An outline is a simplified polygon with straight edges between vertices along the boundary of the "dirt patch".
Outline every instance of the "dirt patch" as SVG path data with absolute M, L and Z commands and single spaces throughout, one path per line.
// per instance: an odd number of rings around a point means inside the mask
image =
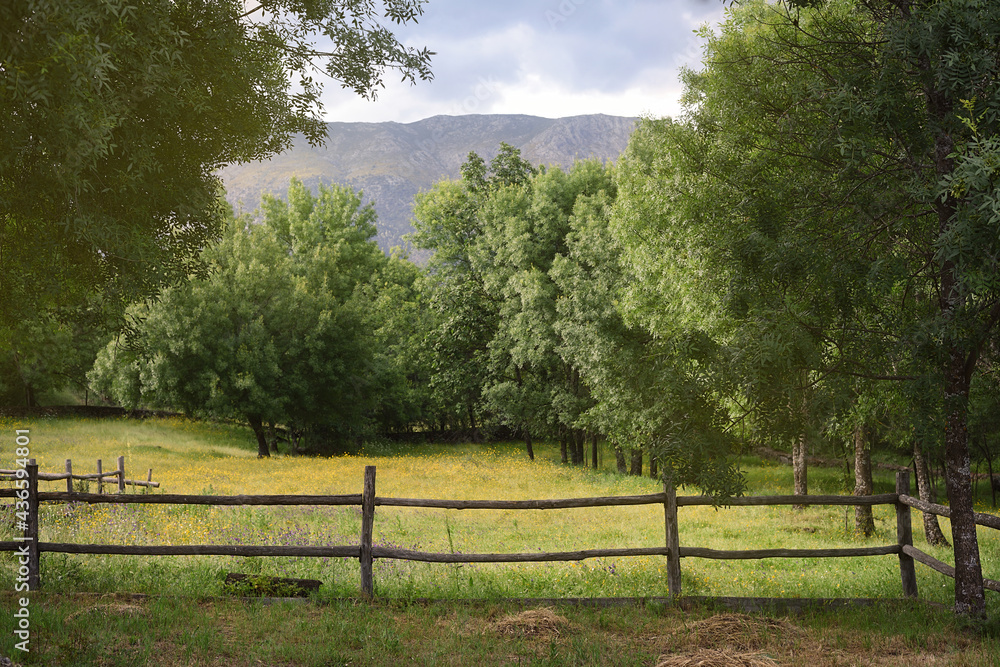
M 524 611 L 519 613 L 506 616 L 497 621 L 490 624 L 489 628 L 499 634 L 509 636 L 548 637 L 561 634 L 570 624 L 565 617 L 556 614 L 552 608 L 540 608 Z

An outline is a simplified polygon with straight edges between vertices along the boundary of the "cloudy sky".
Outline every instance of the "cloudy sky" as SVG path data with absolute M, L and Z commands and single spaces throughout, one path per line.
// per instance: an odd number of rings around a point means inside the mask
M 432 62 L 435 80 L 412 85 L 399 83 L 394 74 L 387 76 L 386 87 L 375 102 L 368 102 L 330 81 L 324 96 L 327 121 L 410 122 L 438 114 L 503 113 L 556 117 L 597 113 L 625 116 L 677 114 L 680 91 L 677 72 L 682 65 L 697 66 L 702 43 L 694 32 L 702 23 L 717 23 L 723 16 L 722 0 L 488 0 L 429 0 L 419 23 L 394 30 L 406 45 L 425 47 L 437 53 Z

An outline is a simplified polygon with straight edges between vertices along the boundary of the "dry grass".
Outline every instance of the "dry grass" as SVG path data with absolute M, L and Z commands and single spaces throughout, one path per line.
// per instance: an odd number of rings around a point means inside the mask
M 685 647 L 708 647 L 730 649 L 740 652 L 753 652 L 762 650 L 777 638 L 783 641 L 801 641 L 806 634 L 803 630 L 784 619 L 777 619 L 733 613 L 714 615 L 709 618 L 685 624 L 671 632 L 668 636 L 671 643 Z
M 698 649 L 692 652 L 683 655 L 667 656 L 662 655 L 656 667 L 773 667 L 778 664 L 767 656 L 735 653 L 726 650 Z
M 787 618 L 774 618 L 741 614 L 720 614 L 703 619 L 684 622 L 661 637 L 661 645 L 666 645 L 655 667 L 895 667 L 901 665 L 919 667 L 938 665 L 996 665 L 988 649 L 976 649 L 972 638 L 956 632 L 948 637 L 928 634 L 915 643 L 897 635 L 885 635 L 876 631 L 862 632 L 832 624 L 822 628 L 809 628 L 798 625 Z
M 687 622 L 668 633 L 666 642 L 674 649 L 660 657 L 656 667 L 772 667 L 778 663 L 762 651 L 777 641 L 785 643 L 791 640 L 801 644 L 808 634 L 785 619 L 776 619 L 731 613 L 727 613 L 692 622 Z
M 561 634 L 562 630 L 566 628 L 568 622 L 566 618 L 555 613 L 551 607 L 523 611 L 519 613 L 506 616 L 495 623 L 491 624 L 490 629 L 501 635 L 515 636 L 548 637 Z

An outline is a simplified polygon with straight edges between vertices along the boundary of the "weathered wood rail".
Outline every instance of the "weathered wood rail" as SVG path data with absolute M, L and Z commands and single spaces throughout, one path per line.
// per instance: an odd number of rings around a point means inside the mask
M 670 597 L 681 595 L 680 559 L 690 557 L 724 560 L 779 558 L 829 558 L 898 555 L 903 595 L 916 598 L 917 587 L 914 562 L 920 562 L 945 575 L 954 577 L 954 568 L 913 547 L 910 508 L 949 517 L 948 507 L 923 502 L 909 495 L 909 472 L 897 472 L 897 493 L 863 496 L 758 496 L 730 499 L 728 506 L 833 505 L 895 505 L 897 518 L 897 542 L 891 545 L 851 548 L 724 550 L 679 546 L 678 507 L 715 504 L 711 498 L 700 496 L 676 497 L 676 488 L 665 482 L 663 493 L 634 496 L 509 501 L 499 500 L 437 500 L 377 497 L 374 466 L 365 467 L 363 493 L 340 495 L 247 495 L 225 496 L 169 494 L 142 495 L 38 492 L 38 466 L 31 460 L 22 475 L 16 475 L 18 489 L 0 489 L 0 497 L 15 497 L 15 509 L 26 518 L 18 523 L 24 535 L 14 541 L 0 542 L 0 551 L 17 551 L 24 555 L 20 571 L 33 591 L 40 586 L 39 563 L 40 553 L 59 553 L 157 556 L 170 555 L 278 556 L 358 558 L 360 565 L 362 594 L 374 596 L 373 560 L 392 559 L 439 563 L 484 563 L 573 561 L 601 557 L 662 556 L 667 559 L 667 581 Z M 110 545 L 39 542 L 38 509 L 40 502 L 178 504 L 236 506 L 254 505 L 361 506 L 362 525 L 359 545 L 325 546 L 183 545 Z M 411 507 L 465 510 L 474 509 L 536 510 L 646 505 L 664 505 L 665 544 L 661 547 L 591 549 L 548 553 L 436 553 L 376 546 L 372 539 L 376 506 Z M 1000 530 L 1000 517 L 976 513 L 977 524 Z M 1000 582 L 984 579 L 985 588 L 1000 592 Z
M 150 488 L 159 488 L 159 482 L 152 482 L 152 469 L 148 470 L 147 481 L 125 479 L 125 471 L 124 456 L 119 456 L 117 462 L 117 469 L 113 471 L 103 472 L 101 459 L 97 459 L 96 464 L 97 473 L 88 474 L 73 474 L 72 459 L 65 459 L 65 473 L 38 473 L 38 480 L 51 481 L 66 480 L 68 494 L 73 492 L 73 480 L 81 480 L 85 481 L 96 480 L 98 485 L 98 494 L 103 493 L 103 486 L 106 478 L 117 478 L 117 485 L 119 493 L 125 492 L 125 485 L 134 486 L 140 486 Z M 18 470 L 0 469 L 0 481 L 13 481 L 18 479 Z

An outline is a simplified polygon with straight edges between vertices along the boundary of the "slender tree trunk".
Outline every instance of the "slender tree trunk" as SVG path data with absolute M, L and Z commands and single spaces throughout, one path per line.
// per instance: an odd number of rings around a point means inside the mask
M 572 463 L 575 465 L 584 465 L 584 450 L 581 435 L 579 431 L 572 430 L 569 435 L 572 454 Z
M 632 448 L 630 475 L 641 476 L 642 472 L 643 452 L 641 448 Z
M 596 470 L 599 466 L 598 456 L 599 450 L 599 437 L 595 432 L 591 437 L 591 448 L 592 468 Z
M 567 438 L 565 434 L 561 434 L 560 439 L 560 444 L 561 464 L 568 464 L 568 445 Z
M 258 458 L 263 458 L 270 457 L 270 453 L 264 427 L 260 416 L 255 415 L 249 416 L 248 414 L 247 419 L 256 437 L 258 445 Z
M 985 593 L 975 520 L 967 426 L 969 392 L 979 350 L 968 345 L 970 336 L 961 323 L 967 303 L 958 276 L 960 269 L 951 257 L 943 257 L 938 267 L 940 316 L 946 327 L 955 327 L 953 331 L 946 331 L 942 350 L 948 356 L 943 366 L 945 419 L 944 450 L 946 486 L 950 508 L 955 567 L 955 612 L 962 615 L 985 616 Z M 954 172 L 954 140 L 949 127 L 956 102 L 949 90 L 936 87 L 937 79 L 928 76 L 924 89 L 924 103 L 936 132 L 933 154 L 936 181 L 940 183 Z M 940 240 L 951 234 L 958 207 L 958 199 L 948 194 L 934 200 Z M 921 60 L 919 66 L 927 72 L 934 71 L 929 61 Z M 987 330 L 975 332 L 985 338 Z
M 985 615 L 985 593 L 975 520 L 971 476 L 971 464 L 968 446 L 967 419 L 967 405 L 970 381 L 966 374 L 966 366 L 964 357 L 956 345 L 951 352 L 951 359 L 947 368 L 945 397 L 946 405 L 945 455 L 947 494 L 951 511 L 952 541 L 954 546 L 956 613 L 980 616 Z
M 650 478 L 654 479 L 658 479 L 658 462 L 656 458 L 651 455 L 649 458 L 649 474 Z
M 933 492 L 929 476 L 927 462 L 918 441 L 914 439 L 913 450 L 915 473 L 919 498 L 926 502 L 936 502 L 936 496 Z M 925 536 L 928 543 L 935 546 L 948 546 L 949 544 L 942 532 L 936 515 L 928 512 L 922 512 Z
M 478 443 L 480 439 L 475 418 L 473 405 L 470 401 L 467 406 L 470 426 L 470 437 L 472 441 Z
M 870 453 L 870 431 L 864 424 L 856 426 L 854 433 L 855 465 L 855 482 L 854 495 L 859 496 L 873 495 L 873 484 Z M 855 510 L 855 531 L 866 537 L 870 537 L 874 532 L 874 519 L 871 505 L 856 505 Z
M 996 495 L 997 487 L 997 482 L 994 478 L 993 468 L 992 464 L 993 456 L 991 449 L 985 443 L 985 438 L 979 436 L 974 443 L 976 447 L 981 453 L 987 465 L 987 471 L 992 500 L 992 507 L 997 508 L 997 502 Z
M 808 401 L 807 391 L 803 389 L 801 397 L 801 403 L 799 409 L 800 426 L 801 430 L 797 438 L 793 441 L 792 452 L 792 459 L 794 495 L 808 496 L 807 445 Z M 807 374 L 802 372 L 801 382 L 804 388 L 807 381 Z M 805 505 L 794 505 L 794 509 L 805 510 Z
M 288 441 L 292 451 L 296 455 L 301 455 L 302 451 L 300 448 L 300 444 L 302 437 L 302 433 L 293 427 L 289 429 L 289 437 Z
M 807 480 L 807 454 L 806 435 L 803 429 L 803 433 L 793 442 L 792 461 L 794 488 L 794 495 L 799 495 L 803 496 L 808 495 Z M 795 509 L 804 509 L 805 505 L 795 505 Z
M 998 483 L 994 476 L 992 462 L 992 454 L 987 449 L 986 458 L 990 483 L 992 505 L 993 509 L 997 507 L 997 500 L 996 495 Z
M 534 461 L 534 455 L 530 430 L 529 428 L 525 427 L 524 430 L 524 438 L 528 455 L 529 456 L 529 460 Z
M 615 451 L 617 471 L 621 474 L 626 474 L 627 470 L 627 464 L 624 450 L 621 446 L 616 444 L 614 447 Z

